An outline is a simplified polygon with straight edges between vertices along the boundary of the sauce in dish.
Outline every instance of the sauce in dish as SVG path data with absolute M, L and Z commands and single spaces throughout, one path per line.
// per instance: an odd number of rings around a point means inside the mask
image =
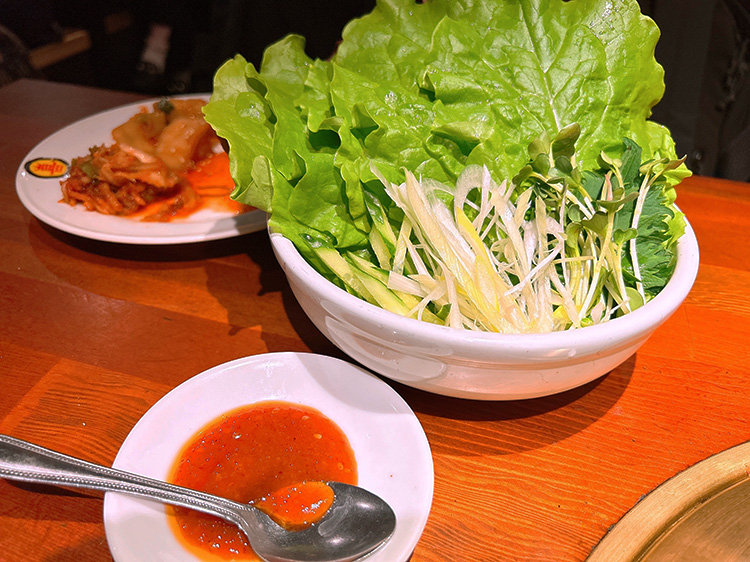
M 264 401 L 226 413 L 200 430 L 183 449 L 176 462 L 169 480 L 176 484 L 246 503 L 251 502 L 288 530 L 299 530 L 315 523 L 327 510 L 333 499 L 333 491 L 323 482 L 328 480 L 356 484 L 357 472 L 355 457 L 346 436 L 335 423 L 313 408 L 280 401 Z M 181 543 L 199 558 L 210 561 L 229 560 L 258 561 L 243 533 L 231 524 L 210 515 L 184 508 L 167 507 L 170 524 Z

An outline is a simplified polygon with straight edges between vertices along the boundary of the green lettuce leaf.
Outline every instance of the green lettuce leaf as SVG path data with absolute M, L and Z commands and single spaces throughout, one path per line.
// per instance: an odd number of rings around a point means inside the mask
M 304 53 L 304 39 L 292 35 L 267 48 L 259 71 L 239 56 L 225 64 L 216 75 L 214 93 L 205 110 L 206 119 L 230 145 L 231 171 L 237 185 L 234 198 L 270 212 L 270 226 L 288 236 L 312 262 L 316 259 L 303 241 L 305 236 L 323 237 L 339 250 L 367 249 L 370 226 L 365 195 L 377 197 L 388 212 L 395 213 L 375 170 L 390 182 L 403 182 L 404 170 L 451 185 L 468 164 L 484 164 L 498 181 L 513 178 L 527 162 L 529 143 L 543 132 L 557 132 L 574 123 L 581 126 L 575 156 L 579 170 L 596 167 L 601 153 L 621 154 L 625 137 L 641 147 L 643 160 L 677 159 L 668 129 L 648 119 L 664 91 L 663 70 L 653 56 L 660 32 L 654 22 L 641 14 L 636 0 L 437 0 L 421 3 L 410 0 L 379 0 L 374 10 L 346 25 L 336 54 L 328 61 L 312 60 Z M 666 173 L 666 200 L 674 200 L 672 187 L 690 173 L 682 166 Z M 676 219 L 663 202 L 647 208 L 657 223 Z

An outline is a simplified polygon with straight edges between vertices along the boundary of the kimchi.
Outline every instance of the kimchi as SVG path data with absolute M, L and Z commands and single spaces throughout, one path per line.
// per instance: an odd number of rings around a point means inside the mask
M 110 215 L 128 216 L 139 215 L 145 220 L 166 221 L 174 217 L 186 215 L 198 209 L 204 197 L 228 197 L 234 186 L 228 167 L 228 161 L 216 134 L 204 119 L 201 110 L 206 102 L 200 99 L 164 99 L 152 105 L 151 109 L 144 106 L 141 111 L 113 130 L 114 144 L 91 147 L 87 155 L 73 159 L 69 176 L 61 182 L 63 202 L 74 206 L 80 203 L 88 210 Z M 201 176 L 199 170 L 210 170 L 210 176 Z

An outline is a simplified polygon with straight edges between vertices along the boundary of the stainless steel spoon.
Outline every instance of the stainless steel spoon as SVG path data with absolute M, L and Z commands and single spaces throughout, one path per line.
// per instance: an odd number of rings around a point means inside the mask
M 166 483 L 162 481 L 84 461 L 10 436 L 0 434 L 0 476 L 10 480 L 59 485 L 124 493 L 198 510 L 220 517 L 238 526 L 247 536 L 254 551 L 267 562 L 350 562 L 368 554 L 388 539 L 394 531 L 396 520 L 394 512 L 387 503 L 377 496 L 359 487 L 336 482 L 328 482 L 334 492 L 334 501 L 322 519 L 310 528 L 300 531 L 287 531 L 275 523 L 264 513 L 248 504 L 242 504 L 219 497 Z

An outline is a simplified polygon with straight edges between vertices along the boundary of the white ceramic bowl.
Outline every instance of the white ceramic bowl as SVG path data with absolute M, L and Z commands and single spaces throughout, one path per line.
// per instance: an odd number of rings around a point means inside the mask
M 690 224 L 678 243 L 678 257 L 675 272 L 663 291 L 644 306 L 626 315 L 599 325 L 561 332 L 538 334 L 513 334 L 481 333 L 435 325 L 401 316 L 370 304 L 346 292 L 327 280 L 308 264 L 289 240 L 277 233 L 271 233 L 271 243 L 297 300 L 314 324 L 339 348 L 361 364 L 379 374 L 404 384 L 434 393 L 456 397 L 487 400 L 525 399 L 558 393 L 587 383 L 609 372 L 630 357 L 664 321 L 671 316 L 687 296 L 697 275 L 700 251 Z

